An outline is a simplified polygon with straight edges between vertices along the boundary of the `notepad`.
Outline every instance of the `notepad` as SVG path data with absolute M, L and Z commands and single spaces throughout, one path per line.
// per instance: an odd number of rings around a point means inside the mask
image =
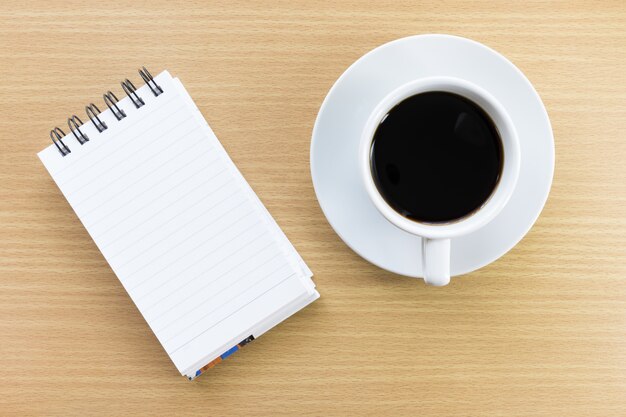
M 58 129 L 52 135 L 54 143 L 39 153 L 39 157 L 180 373 L 191 380 L 319 297 L 307 266 L 235 166 L 180 81 L 166 71 L 153 78 L 147 71 L 141 73 L 146 83 L 137 89 L 130 81 L 122 86 L 128 96 L 118 101 L 116 94 L 107 95 L 105 111 L 93 106 L 84 125 L 79 117 L 70 122 L 71 134 Z

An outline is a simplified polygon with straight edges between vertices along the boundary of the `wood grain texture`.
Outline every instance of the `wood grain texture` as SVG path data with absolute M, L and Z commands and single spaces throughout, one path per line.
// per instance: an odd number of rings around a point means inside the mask
M 623 1 L 483 2 L 414 2 L 266 1 L 162 2 L 2 1 L 0 7 L 0 416 L 276 415 L 541 416 L 625 416 L 626 408 L 626 5 Z M 545 210 L 527 237 L 502 259 L 443 288 L 427 288 L 422 281 L 392 275 L 366 263 L 345 246 L 328 225 L 315 199 L 308 165 L 310 136 L 319 105 L 334 81 L 358 56 L 387 41 L 418 33 L 450 33 L 476 39 L 503 53 L 525 72 L 543 98 L 553 123 L 556 145 L 556 169 L 553 188 Z M 312 269 L 322 298 L 192 384 L 181 378 L 35 154 L 49 144 L 48 131 L 93 101 L 101 105 L 101 94 L 110 88 L 120 94 L 119 80 L 128 76 L 139 82 L 135 69 L 144 64 L 154 72 L 166 69 L 179 76 L 240 169 Z

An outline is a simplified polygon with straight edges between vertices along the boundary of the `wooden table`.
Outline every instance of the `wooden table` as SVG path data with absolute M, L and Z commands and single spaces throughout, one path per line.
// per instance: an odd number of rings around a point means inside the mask
M 293 1 L 160 3 L 138 0 L 129 2 L 2 1 L 0 13 L 0 416 L 49 415 L 63 416 L 210 415 L 606 416 L 626 416 L 626 5 L 622 0 L 599 2 L 438 2 L 434 5 L 392 2 Z M 426 287 L 421 280 L 399 277 L 374 267 L 354 254 L 330 228 L 316 201 L 308 169 L 310 136 L 319 105 L 336 78 L 358 57 L 378 45 L 406 35 L 434 32 L 456 34 L 476 39 L 503 53 L 525 72 L 543 98 L 553 123 L 556 145 L 556 169 L 552 191 L 544 212 L 526 238 L 502 259 L 443 288 Z M 127 76 L 139 82 L 135 69 L 144 64 L 155 73 L 165 69 L 180 77 L 238 166 L 314 272 L 322 298 L 192 384 L 179 375 L 35 154 L 49 144 L 48 131 L 93 101 L 101 104 L 101 94 L 109 89 L 121 94 L 118 82 Z

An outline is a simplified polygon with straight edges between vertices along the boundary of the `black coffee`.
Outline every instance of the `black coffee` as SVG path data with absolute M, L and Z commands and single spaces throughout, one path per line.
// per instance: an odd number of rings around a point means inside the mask
M 375 133 L 371 151 L 371 167 L 377 188 L 388 204 L 405 217 L 416 221 L 432 223 L 452 221 L 464 217 L 480 207 L 487 200 L 498 183 L 503 163 L 502 144 L 496 127 L 488 115 L 475 103 L 461 96 L 446 92 L 426 92 L 408 98 L 393 107 L 382 120 Z

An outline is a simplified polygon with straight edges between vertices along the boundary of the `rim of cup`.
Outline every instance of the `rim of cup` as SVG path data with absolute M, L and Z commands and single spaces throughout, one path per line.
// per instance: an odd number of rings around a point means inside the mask
M 515 127 L 505 108 L 487 91 L 475 84 L 459 78 L 446 76 L 437 76 L 413 80 L 397 88 L 385 96 L 374 109 L 370 115 L 362 131 L 359 153 L 361 174 L 368 195 L 380 213 L 394 225 L 410 233 L 429 238 L 449 238 L 470 233 L 487 224 L 504 208 L 514 191 L 519 173 L 520 161 L 519 141 Z M 418 94 L 432 91 L 448 92 L 460 95 L 472 101 L 484 110 L 495 124 L 502 144 L 503 158 L 501 174 L 497 184 L 491 194 L 479 208 L 463 217 L 446 222 L 430 223 L 416 221 L 405 217 L 396 211 L 387 203 L 379 192 L 372 175 L 371 164 L 371 148 L 375 132 L 383 118 L 394 106 L 405 99 Z

